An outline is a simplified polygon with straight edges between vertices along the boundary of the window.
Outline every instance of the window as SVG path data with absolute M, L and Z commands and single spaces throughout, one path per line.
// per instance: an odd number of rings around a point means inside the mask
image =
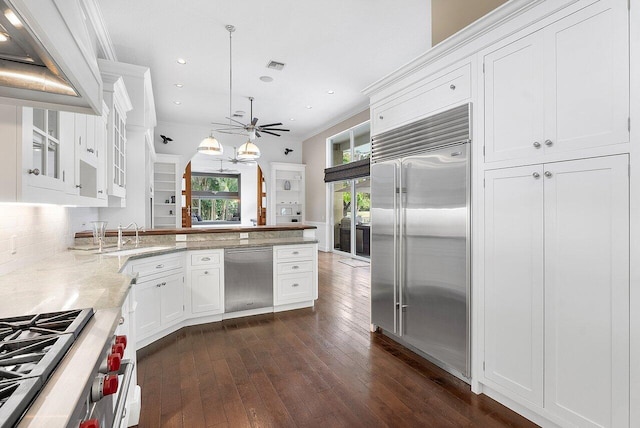
M 237 223 L 241 223 L 240 192 L 240 174 L 227 174 L 205 173 L 192 172 L 191 179 L 192 193 L 191 208 L 193 224 Z
M 354 256 L 369 258 L 370 250 L 370 199 L 369 160 L 371 152 L 370 132 L 369 121 L 329 138 L 327 141 L 330 152 L 329 167 L 325 171 L 325 181 L 330 183 L 332 199 L 332 220 L 334 231 L 333 248 L 337 251 L 348 253 Z

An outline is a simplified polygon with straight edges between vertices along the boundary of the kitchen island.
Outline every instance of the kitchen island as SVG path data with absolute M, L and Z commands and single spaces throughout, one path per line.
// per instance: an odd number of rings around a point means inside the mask
M 92 307 L 95 313 L 20 422 L 20 427 L 41 426 L 65 426 L 75 421 L 78 403 L 85 402 L 97 369 L 93 362 L 100 362 L 114 334 L 127 334 L 129 343 L 124 357 L 135 361 L 135 350 L 183 326 L 222 320 L 225 315 L 221 299 L 224 295 L 224 249 L 233 248 L 270 246 L 274 248 L 274 267 L 279 266 L 276 253 L 285 259 L 279 265 L 292 268 L 299 250 L 307 253 L 306 263 L 313 262 L 312 269 L 307 275 L 312 278 L 313 292 L 302 301 L 285 301 L 278 309 L 275 304 L 269 310 L 285 310 L 312 305 L 317 295 L 317 242 L 313 236 L 313 227 L 298 225 L 291 227 L 262 227 L 160 231 L 152 230 L 140 233 L 142 241 L 136 250 L 130 243 L 119 252 L 115 247 L 106 248 L 98 254 L 86 232 L 77 234 L 74 246 L 82 250 L 72 249 L 44 258 L 36 265 L 21 268 L 0 277 L 0 317 L 8 317 Z M 139 313 L 146 322 L 157 307 L 155 300 L 145 301 L 156 290 L 160 299 L 165 288 L 159 285 L 170 283 L 169 278 L 177 278 L 173 292 L 168 300 L 176 310 L 169 320 L 160 319 L 156 329 L 139 331 L 136 318 Z M 126 415 L 135 415 L 140 403 L 134 375 L 130 390 Z M 166 278 L 163 268 L 149 274 L 144 272 L 144 266 L 164 266 L 166 260 L 169 270 Z M 200 300 L 212 297 L 217 299 L 218 306 L 208 303 L 197 306 Z M 274 279 L 293 277 L 301 273 L 278 274 L 274 268 Z M 112 245 L 117 232 L 108 232 L 106 246 Z M 216 280 L 208 281 L 212 272 L 217 272 Z M 292 286 L 297 291 L 301 283 L 295 282 Z M 148 281 L 154 282 L 152 287 L 144 288 Z M 128 231 L 125 236 L 129 238 L 135 233 Z M 274 303 L 277 289 L 274 281 Z M 287 259 L 287 249 L 290 254 L 297 254 Z M 135 417 L 128 422 L 136 423 Z

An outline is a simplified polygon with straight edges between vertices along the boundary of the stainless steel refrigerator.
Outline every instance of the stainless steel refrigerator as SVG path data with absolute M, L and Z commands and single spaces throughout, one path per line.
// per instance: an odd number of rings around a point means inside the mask
M 403 344 L 415 349 L 434 362 L 457 376 L 468 379 L 470 374 L 470 167 L 471 105 L 467 104 L 372 138 L 371 191 L 371 317 L 373 325 Z

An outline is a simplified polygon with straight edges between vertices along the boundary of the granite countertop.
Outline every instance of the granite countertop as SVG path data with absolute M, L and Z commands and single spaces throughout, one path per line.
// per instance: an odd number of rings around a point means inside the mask
M 137 259 L 190 250 L 199 250 L 228 248 L 316 243 L 316 238 L 288 237 L 279 238 L 240 240 L 217 240 L 178 242 L 172 244 L 161 244 L 161 250 L 126 256 L 119 256 L 100 254 L 93 250 L 68 250 L 54 255 L 28 267 L 0 276 L 0 317 L 18 316 L 20 315 L 91 307 L 97 310 L 120 308 L 131 286 L 131 277 L 120 273 L 129 259 Z M 159 243 L 145 243 L 139 247 L 159 247 Z M 113 252 L 116 248 L 107 248 L 105 252 Z M 130 250 L 133 246 L 127 246 L 122 250 Z

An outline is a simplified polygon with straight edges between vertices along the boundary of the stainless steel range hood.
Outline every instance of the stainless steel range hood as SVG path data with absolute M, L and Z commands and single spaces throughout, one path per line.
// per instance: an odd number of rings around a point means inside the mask
M 0 97 L 9 98 L 15 103 L 62 110 L 67 110 L 88 113 L 100 113 L 102 98 L 102 85 L 95 54 L 91 49 L 83 13 L 78 2 L 70 2 L 62 0 L 0 0 Z

